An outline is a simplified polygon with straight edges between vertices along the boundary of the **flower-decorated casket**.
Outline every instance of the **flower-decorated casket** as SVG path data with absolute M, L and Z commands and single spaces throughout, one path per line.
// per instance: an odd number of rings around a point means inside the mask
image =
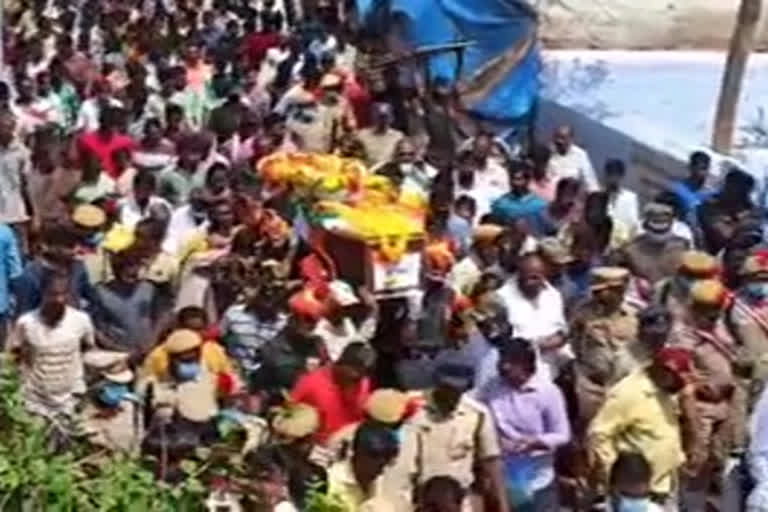
M 424 224 L 426 212 L 426 198 L 416 193 L 398 189 L 387 177 L 371 174 L 362 162 L 333 155 L 292 153 L 278 153 L 264 158 L 256 166 L 265 186 L 273 188 L 290 187 L 292 193 L 300 199 L 302 212 L 310 227 L 313 245 L 327 254 L 335 264 L 337 276 L 355 285 L 365 285 L 379 296 L 397 296 L 418 287 L 421 271 L 421 253 L 424 241 Z

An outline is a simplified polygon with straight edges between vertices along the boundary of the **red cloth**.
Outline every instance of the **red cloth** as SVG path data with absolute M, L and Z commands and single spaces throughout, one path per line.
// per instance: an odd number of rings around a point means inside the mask
M 691 374 L 693 370 L 693 359 L 692 352 L 688 349 L 677 347 L 666 347 L 657 352 L 655 358 L 656 362 L 684 378 Z
M 332 273 L 329 271 L 325 261 L 320 256 L 315 253 L 312 253 L 301 260 L 299 264 L 300 274 L 304 280 L 311 284 L 325 283 L 332 279 Z
M 306 287 L 300 291 L 295 293 L 289 300 L 289 306 L 290 312 L 294 315 L 306 317 L 318 321 L 323 317 L 326 311 L 325 304 L 315 295 L 314 290 L 310 287 Z
M 350 73 L 345 77 L 343 94 L 350 104 L 354 113 L 357 123 L 358 128 L 362 128 L 370 125 L 370 114 L 372 99 L 370 95 L 362 83 L 358 81 L 356 77 Z
M 267 50 L 271 48 L 280 46 L 282 42 L 282 37 L 277 33 L 255 33 L 248 36 L 243 42 L 242 49 L 248 59 L 251 68 L 255 68 L 259 65 L 266 55 Z
M 365 416 L 364 406 L 371 394 L 371 380 L 366 377 L 361 380 L 354 389 L 343 391 L 333 379 L 331 366 L 324 366 L 301 377 L 295 386 L 291 394 L 291 400 L 312 406 L 317 410 L 320 420 L 320 427 L 316 435 L 317 442 L 323 443 L 327 441 L 330 436 L 347 426 L 364 420 Z
M 99 131 L 82 134 L 78 140 L 78 149 L 81 151 L 87 151 L 96 156 L 101 164 L 102 170 L 114 179 L 117 179 L 121 174 L 114 162 L 113 156 L 115 151 L 123 149 L 127 149 L 132 152 L 137 146 L 136 142 L 129 136 L 120 134 L 114 134 L 107 139 L 103 138 Z
M 234 394 L 236 387 L 237 382 L 235 377 L 231 373 L 227 372 L 217 374 L 217 387 L 220 394 L 224 396 L 230 396 Z

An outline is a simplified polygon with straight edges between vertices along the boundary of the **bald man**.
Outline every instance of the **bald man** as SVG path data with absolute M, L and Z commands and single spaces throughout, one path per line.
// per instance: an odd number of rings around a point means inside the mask
M 392 128 L 393 116 L 392 110 L 389 104 L 385 103 L 375 103 L 372 109 L 373 126 L 364 128 L 358 132 L 358 138 L 365 148 L 367 163 L 371 166 L 391 160 L 395 154 L 395 150 L 399 142 L 404 138 L 404 134 L 396 129 Z
M 553 135 L 553 152 L 549 164 L 549 171 L 554 182 L 566 177 L 579 179 L 590 192 L 599 190 L 599 183 L 594 169 L 587 153 L 573 142 L 574 132 L 571 126 L 565 125 L 556 129 Z

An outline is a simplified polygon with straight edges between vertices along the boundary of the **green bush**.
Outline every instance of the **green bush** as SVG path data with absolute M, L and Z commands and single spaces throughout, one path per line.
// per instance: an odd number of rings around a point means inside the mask
M 66 450 L 54 450 L 51 445 L 51 427 L 41 420 L 27 413 L 23 406 L 18 372 L 15 365 L 0 360 L 0 512 L 195 512 L 202 509 L 207 493 L 199 478 L 200 470 L 193 464 L 184 465 L 188 478 L 178 485 L 172 486 L 155 480 L 154 475 L 140 461 L 97 451 L 80 439 L 70 439 Z

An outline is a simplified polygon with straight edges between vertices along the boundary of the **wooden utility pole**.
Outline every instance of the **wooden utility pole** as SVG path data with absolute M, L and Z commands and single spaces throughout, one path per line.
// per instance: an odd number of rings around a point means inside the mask
M 732 148 L 738 103 L 740 98 L 748 59 L 753 49 L 756 30 L 760 19 L 762 4 L 762 0 L 741 0 L 736 23 L 731 40 L 725 69 L 722 81 L 712 139 L 712 145 L 714 150 L 722 153 L 729 154 Z

